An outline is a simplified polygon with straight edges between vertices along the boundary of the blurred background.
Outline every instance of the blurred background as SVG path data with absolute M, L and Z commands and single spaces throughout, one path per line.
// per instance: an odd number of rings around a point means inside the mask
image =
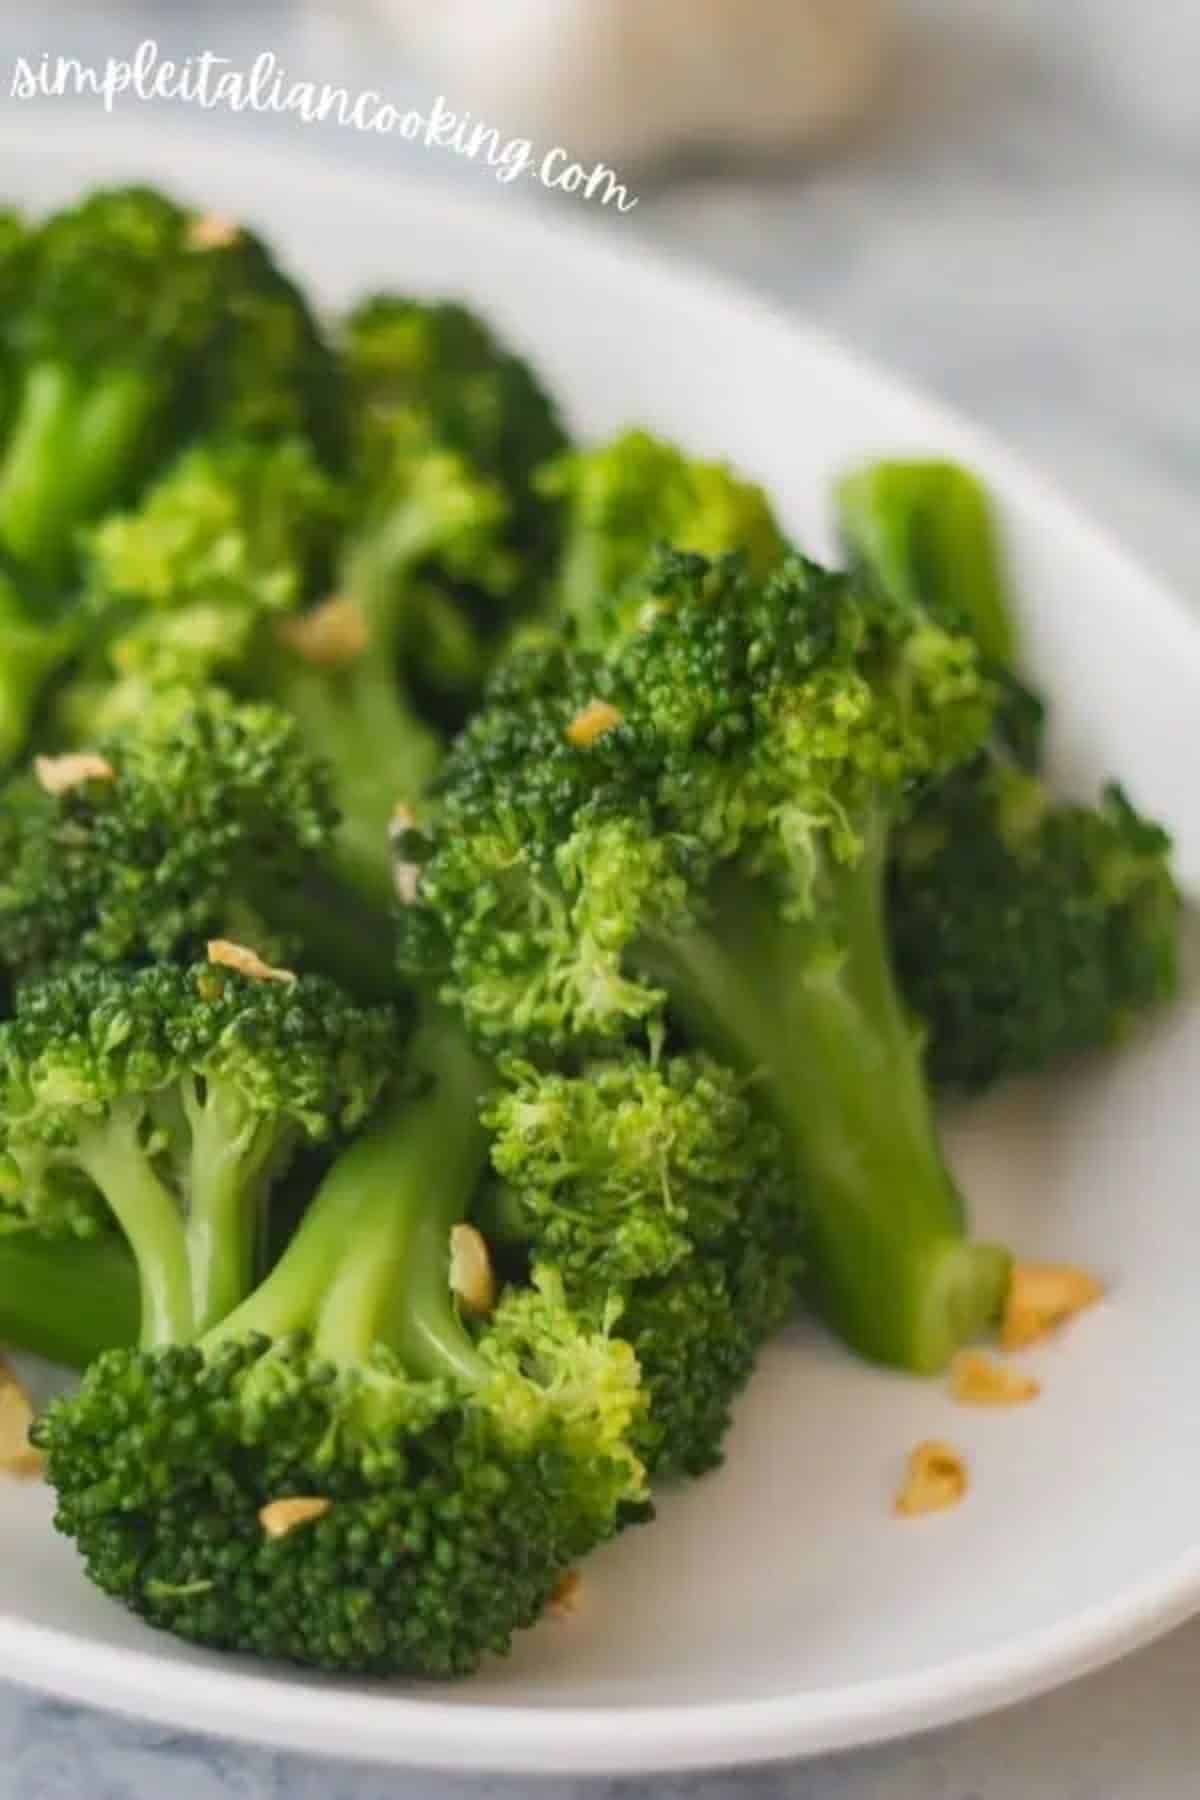
M 509 133 L 611 163 L 639 204 L 625 214 L 526 182 L 500 187 L 486 168 L 443 152 L 286 118 L 163 106 L 191 128 L 229 139 L 300 140 L 327 155 L 473 189 L 496 209 L 527 206 L 722 270 L 933 389 L 1006 438 L 1200 604 L 1200 304 L 1200 4 L 1195 0 L 620 0 L 148 0 L 28 9 L 0 0 L 0 106 L 13 112 L 6 75 L 17 55 L 129 56 L 145 36 L 175 59 L 207 50 L 243 66 L 270 50 L 296 79 L 376 89 L 397 106 L 428 107 L 437 93 Z M 1196 1625 L 1139 1659 L 1038 1705 L 920 1743 L 797 1771 L 673 1784 L 621 1784 L 620 1793 L 733 1800 L 1182 1800 L 1195 1791 L 1200 1630 Z M 368 1776 L 130 1726 L 0 1689 L 0 1795 L 5 1800 L 146 1800 L 169 1789 L 180 1800 L 382 1800 L 382 1796 L 525 1800 L 521 1784 L 469 1784 Z M 29 131 L 53 130 L 54 110 L 29 107 Z M 546 1800 L 584 1791 L 563 1783 Z

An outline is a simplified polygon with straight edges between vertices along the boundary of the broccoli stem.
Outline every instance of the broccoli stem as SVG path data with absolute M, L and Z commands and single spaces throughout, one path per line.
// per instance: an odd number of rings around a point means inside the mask
M 136 370 L 114 371 L 97 383 L 94 371 L 46 362 L 28 370 L 0 468 L 0 541 L 20 560 L 50 582 L 69 573 L 77 528 L 120 497 L 140 465 L 159 397 L 155 383 Z
M 949 461 L 880 461 L 844 476 L 835 489 L 839 525 L 850 556 L 884 592 L 968 624 L 987 659 L 1007 667 L 1017 658 L 1016 627 L 987 496 L 976 476 Z
M 191 1130 L 188 1209 L 185 1239 L 192 1280 L 193 1331 L 203 1332 L 231 1312 L 251 1289 L 266 1188 L 264 1179 L 278 1144 L 277 1134 L 263 1125 L 231 1087 L 209 1080 L 202 1099 L 193 1082 L 184 1087 L 184 1106 Z
M 440 749 L 435 733 L 405 707 L 397 674 L 388 655 L 372 645 L 352 666 L 340 671 L 319 670 L 293 656 L 281 654 L 268 679 L 269 696 L 300 721 L 308 751 L 325 759 L 330 767 L 334 796 L 342 816 L 337 871 L 374 906 L 389 906 L 395 899 L 389 829 L 398 801 L 417 797 L 438 765 Z
M 106 1349 L 130 1346 L 137 1341 L 139 1322 L 139 1289 L 135 1266 L 124 1244 L 116 1237 L 88 1241 L 48 1239 L 32 1231 L 0 1236 L 0 1340 L 11 1348 L 30 1352 L 80 1370 Z
M 485 1371 L 454 1311 L 448 1277 L 450 1229 L 466 1215 L 488 1152 L 478 1110 L 490 1078 L 455 1021 L 430 1009 L 414 1037 L 409 1064 L 424 1083 L 418 1092 L 399 1092 L 336 1162 L 322 1184 L 298 1232 L 265 1282 L 206 1338 L 207 1344 L 258 1331 L 270 1336 L 313 1327 L 318 1351 L 337 1362 L 363 1362 L 376 1342 L 391 1344 L 414 1374 L 439 1374 L 478 1383 Z
M 965 1239 L 961 1199 L 943 1158 L 923 1066 L 921 1038 L 903 1010 L 891 971 L 883 912 L 884 830 L 879 828 L 856 865 L 828 868 L 825 893 L 840 933 L 837 947 L 817 941 L 812 923 L 788 921 L 758 889 L 733 883 L 718 897 L 716 925 L 655 946 L 647 961 L 688 1026 L 761 1080 L 795 1155 L 805 1210 L 806 1247 L 814 1296 L 831 1326 L 854 1348 L 872 1359 L 928 1374 L 943 1368 L 955 1349 L 999 1313 L 1009 1266 L 1005 1251 Z
M 138 1270 L 141 1300 L 141 1345 L 146 1348 L 189 1341 L 193 1334 L 193 1313 L 190 1272 L 184 1230 L 175 1199 L 158 1177 L 141 1142 L 141 1111 L 114 1109 L 106 1121 L 80 1129 L 77 1139 L 78 1162 L 103 1194 L 133 1251 Z

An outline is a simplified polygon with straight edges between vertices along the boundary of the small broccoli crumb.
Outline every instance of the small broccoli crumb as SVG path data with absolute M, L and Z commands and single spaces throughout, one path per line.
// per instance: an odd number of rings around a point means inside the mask
M 916 1446 L 910 1454 L 905 1480 L 895 1500 L 894 1512 L 901 1517 L 914 1517 L 951 1508 L 959 1504 L 966 1495 L 968 1483 L 966 1463 L 961 1453 L 948 1444 L 937 1440 L 926 1440 Z
M 283 1498 L 267 1503 L 259 1510 L 258 1519 L 266 1535 L 273 1539 L 283 1538 L 299 1527 L 325 1516 L 332 1508 L 332 1501 L 324 1497 L 297 1497 Z
M 52 756 L 38 755 L 34 764 L 36 778 L 43 791 L 55 797 L 68 793 L 90 781 L 111 781 L 115 779 L 115 769 L 108 759 L 96 752 L 81 751 Z

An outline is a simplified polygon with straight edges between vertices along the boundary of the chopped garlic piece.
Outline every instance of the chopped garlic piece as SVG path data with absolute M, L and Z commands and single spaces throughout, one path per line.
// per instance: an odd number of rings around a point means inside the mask
M 40 1474 L 43 1466 L 41 1454 L 29 1442 L 28 1432 L 33 1420 L 33 1408 L 28 1395 L 14 1373 L 4 1361 L 0 1358 L 0 1472 L 20 1478 L 28 1478 Z
M 393 862 L 393 883 L 396 894 L 403 905 L 410 906 L 417 901 L 422 865 L 396 856 Z M 389 842 L 397 849 L 405 835 L 416 826 L 416 815 L 406 803 L 398 802 L 393 811 L 389 826 Z
M 917 1445 L 911 1453 L 905 1481 L 895 1500 L 895 1511 L 898 1516 L 913 1517 L 950 1508 L 958 1504 L 966 1494 L 968 1482 L 965 1460 L 951 1445 L 935 1440 L 927 1440 Z
M 38 755 L 35 759 L 35 773 L 38 783 L 46 793 L 57 797 L 91 780 L 112 781 L 115 777 L 115 770 L 107 759 L 95 752 L 82 751 L 53 756 Z
M 570 1570 L 562 1577 L 551 1595 L 547 1605 L 547 1610 L 551 1616 L 559 1620 L 566 1620 L 577 1614 L 580 1608 L 583 1586 L 582 1578 L 578 1570 Z
M 305 613 L 279 621 L 276 628 L 279 639 L 304 660 L 317 667 L 331 669 L 343 668 L 358 660 L 366 650 L 369 642 L 369 626 L 360 606 L 351 598 L 335 595 Z
M 608 702 L 598 698 L 591 701 L 577 713 L 566 728 L 566 736 L 573 745 L 580 748 L 589 748 L 607 733 L 624 722 L 624 717 L 620 710 Z
M 259 1521 L 266 1535 L 273 1539 L 280 1539 L 299 1527 L 322 1517 L 332 1509 L 332 1501 L 323 1497 L 294 1497 L 284 1498 L 265 1504 L 258 1513 Z
M 450 1287 L 467 1311 L 476 1317 L 487 1317 L 493 1309 L 496 1296 L 496 1284 L 487 1243 L 480 1232 L 471 1224 L 459 1223 L 450 1232 Z
M 1005 1306 L 1001 1335 L 1002 1346 L 1008 1350 L 1019 1349 L 1042 1338 L 1077 1313 L 1103 1298 L 1104 1288 L 1099 1281 L 1084 1270 L 1072 1265 L 1029 1262 L 1014 1263 Z
M 964 1351 L 955 1357 L 951 1371 L 951 1391 L 954 1399 L 965 1404 L 992 1406 L 1008 1406 L 1021 1404 L 1034 1398 L 1040 1393 L 1040 1383 L 1034 1378 L 1007 1367 L 983 1353 Z
M 252 949 L 224 939 L 213 939 L 207 943 L 207 957 L 210 964 L 227 967 L 252 979 L 287 984 L 294 984 L 298 978 L 293 971 L 274 967 L 263 961 Z
M 187 231 L 187 243 L 189 248 L 197 250 L 208 250 L 229 248 L 241 238 L 241 228 L 236 221 L 217 213 L 207 213 L 192 220 Z

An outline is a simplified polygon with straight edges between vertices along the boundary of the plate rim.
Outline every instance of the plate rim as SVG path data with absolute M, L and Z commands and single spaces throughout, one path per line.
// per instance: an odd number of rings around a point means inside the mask
M 1156 1574 L 1043 1630 L 923 1671 L 808 1693 L 670 1706 L 539 1706 L 355 1693 L 333 1684 L 324 1692 L 238 1667 L 166 1661 L 151 1649 L 84 1643 L 72 1632 L 0 1615 L 0 1669 L 15 1685 L 192 1731 L 337 1759 L 450 1772 L 612 1776 L 745 1766 L 877 1743 L 999 1709 L 1075 1679 L 1142 1647 L 1200 1610 L 1200 1544 Z M 738 329 L 774 334 L 841 377 L 876 389 L 886 401 L 912 410 L 982 464 L 1029 519 L 1109 565 L 1129 602 L 1143 606 L 1151 628 L 1200 670 L 1200 630 L 1182 598 L 1030 464 L 957 410 L 732 277 L 635 238 L 624 244 L 588 224 L 520 206 L 514 219 L 446 181 L 358 166 L 351 155 L 292 146 L 246 132 L 220 138 L 168 115 L 149 122 L 104 116 L 106 150 L 175 166 L 183 158 L 255 169 L 253 185 L 266 190 L 303 180 L 311 193 L 342 190 L 351 181 L 426 215 L 456 214 L 481 243 L 519 234 L 539 257 L 567 254 L 655 288 L 672 302 L 736 321 Z M 0 121 L 0 157 L 35 154 L 38 128 L 53 125 L 53 158 L 77 164 L 83 181 L 95 150 L 96 112 L 63 103 L 28 106 L 18 120 Z

